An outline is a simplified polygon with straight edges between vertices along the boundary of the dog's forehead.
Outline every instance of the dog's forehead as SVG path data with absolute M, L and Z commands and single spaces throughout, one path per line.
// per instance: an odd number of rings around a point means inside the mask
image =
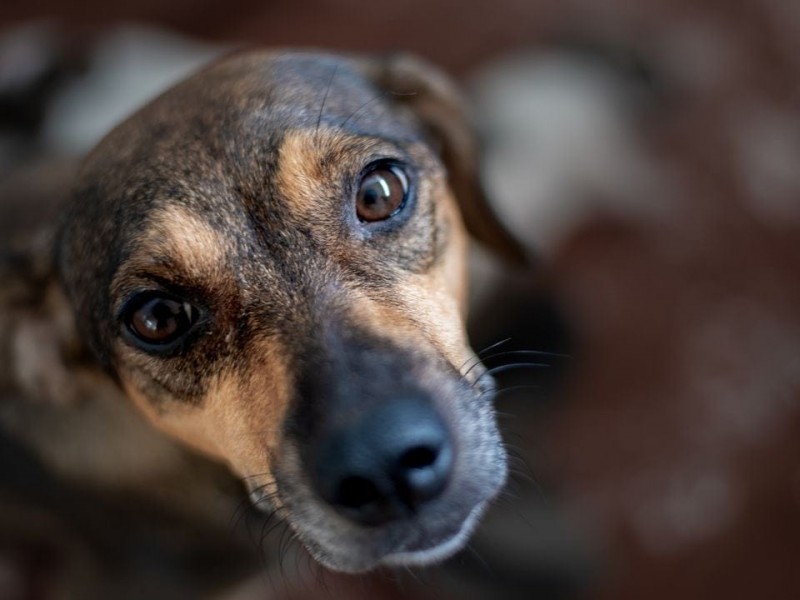
M 363 59 L 299 52 L 258 52 L 239 54 L 216 62 L 163 94 L 112 131 L 85 160 L 78 193 L 87 203 L 84 209 L 93 221 L 109 222 L 112 218 L 117 232 L 136 230 L 153 210 L 165 202 L 180 202 L 197 210 L 241 209 L 241 199 L 260 205 L 281 196 L 274 186 L 283 143 L 298 131 L 316 131 L 400 142 L 420 140 L 420 134 L 412 116 L 399 108 L 390 91 L 380 89 L 366 74 Z M 308 158 L 315 156 L 312 146 Z
M 363 131 L 374 135 L 401 136 L 407 127 L 407 122 L 397 116 L 391 109 L 393 91 L 380 89 L 364 74 L 362 62 L 342 56 L 302 53 L 286 53 L 273 55 L 256 55 L 248 59 L 225 61 L 201 74 L 196 82 L 215 93 L 234 99 L 246 120 L 251 116 L 263 117 L 272 129 L 317 126 L 321 124 L 337 125 L 354 132 Z
M 360 62 L 346 57 L 300 53 L 268 54 L 235 56 L 210 66 L 168 92 L 137 116 L 137 128 L 155 143 L 202 141 L 222 159 L 234 145 L 238 151 L 263 151 L 266 146 L 277 144 L 286 130 L 328 127 L 337 128 L 350 133 L 395 139 L 416 138 L 418 133 L 408 115 L 397 110 L 392 91 L 380 89 L 364 74 Z
M 166 197 L 196 204 L 192 198 L 206 202 L 235 195 L 257 197 L 269 195 L 284 141 L 298 131 L 322 131 L 402 143 L 420 141 L 421 135 L 412 115 L 399 108 L 390 91 L 379 89 L 363 72 L 362 63 L 346 57 L 304 53 L 250 53 L 235 56 L 215 63 L 171 89 L 119 126 L 92 152 L 85 163 L 82 180 L 97 189 L 98 209 L 124 210 L 130 215 L 146 211 Z

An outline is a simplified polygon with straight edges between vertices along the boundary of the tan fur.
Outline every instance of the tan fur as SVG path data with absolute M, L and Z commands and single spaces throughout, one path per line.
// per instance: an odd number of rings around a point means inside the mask
M 393 291 L 398 302 L 390 304 L 371 298 L 359 290 L 351 290 L 351 314 L 357 315 L 361 326 L 378 336 L 393 341 L 398 347 L 412 349 L 420 346 L 420 336 L 442 353 L 454 367 L 458 368 L 474 355 L 468 345 L 461 316 L 464 309 L 462 291 L 466 286 L 466 277 L 460 245 L 467 242 L 460 223 L 456 222 L 461 235 L 455 236 L 441 264 L 426 274 L 408 274 Z
M 341 153 L 344 148 L 345 136 L 337 131 L 324 128 L 318 131 L 302 129 L 294 131 L 286 136 L 281 146 L 279 155 L 278 172 L 276 180 L 282 192 L 289 201 L 295 214 L 300 217 L 307 217 L 314 214 L 325 177 L 321 166 L 326 154 L 334 152 Z
M 127 393 L 150 421 L 159 429 L 210 456 L 227 463 L 242 478 L 269 472 L 271 451 L 280 443 L 278 424 L 282 421 L 289 400 L 289 372 L 279 345 L 271 340 L 263 340 L 251 346 L 249 365 L 245 377 L 240 376 L 243 370 L 223 374 L 212 384 L 207 395 L 201 402 L 202 407 L 177 403 L 162 410 L 156 409 L 148 398 L 141 394 L 132 381 L 126 379 L 123 384 Z
M 424 334 L 457 367 L 473 355 L 467 345 L 462 323 L 466 313 L 467 287 L 466 263 L 463 259 L 468 241 L 455 199 L 443 176 L 422 181 L 420 193 L 437 197 L 438 228 L 447 229 L 451 237 L 441 263 L 424 275 L 409 274 L 397 290 L 405 309 L 401 311 L 366 299 L 358 290 L 352 290 L 353 313 L 376 334 L 398 341 L 401 347 L 414 347 L 415 337 Z M 380 148 L 380 141 L 364 142 L 363 138 L 348 136 L 339 131 L 323 127 L 318 130 L 296 130 L 286 136 L 281 147 L 278 168 L 278 182 L 294 213 L 303 220 L 313 219 L 318 211 L 318 202 L 325 183 L 332 176 L 321 167 L 333 156 L 338 160 L 332 168 L 342 172 L 350 158 L 356 165 L 361 154 Z M 419 144 L 411 149 L 413 153 L 424 156 L 428 149 Z
M 277 181 L 282 193 L 288 200 L 294 214 L 303 219 L 314 218 L 317 213 L 326 182 L 330 181 L 333 173 L 339 174 L 360 168 L 363 164 L 362 157 L 371 153 L 379 153 L 382 148 L 391 147 L 388 142 L 350 135 L 338 130 L 326 127 L 311 129 L 296 129 L 287 134 L 282 142 L 279 154 Z
M 128 274 L 144 270 L 157 273 L 161 270 L 166 277 L 177 271 L 192 278 L 218 280 L 226 270 L 226 260 L 230 239 L 193 213 L 178 205 L 168 204 L 152 216 L 147 231 L 135 241 L 136 250 L 120 271 L 115 281 L 115 292 L 120 285 L 130 284 Z M 166 264 L 159 262 L 159 257 L 169 257 Z
M 153 216 L 151 228 L 148 235 L 141 242 L 143 248 L 151 245 L 158 250 L 160 246 L 188 272 L 196 271 L 211 271 L 223 265 L 226 257 L 226 245 L 230 243 L 229 236 L 215 230 L 205 221 L 183 207 L 169 204 Z

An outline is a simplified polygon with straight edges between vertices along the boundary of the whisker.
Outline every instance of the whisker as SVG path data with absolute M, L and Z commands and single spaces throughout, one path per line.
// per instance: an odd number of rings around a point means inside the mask
M 389 93 L 385 91 L 374 96 L 369 100 L 362 104 L 345 119 L 341 122 L 339 126 L 343 129 L 348 123 L 354 117 L 360 112 L 368 106 L 377 100 L 385 97 Z
M 248 517 L 248 510 L 251 506 L 250 500 L 246 497 L 238 502 L 228 523 L 228 541 L 232 540 L 235 530 L 239 525 L 242 519 Z
M 308 570 L 303 568 L 303 559 L 305 555 L 302 545 L 296 533 L 292 530 L 290 537 L 289 542 L 293 549 L 294 559 L 294 569 L 296 579 L 308 593 L 312 593 L 314 591 L 310 586 L 310 582 L 308 576 Z
M 248 509 L 254 506 L 258 506 L 266 500 L 271 500 L 277 497 L 277 489 L 262 495 L 255 501 L 252 500 L 253 494 L 257 494 L 273 485 L 277 487 L 277 483 L 273 480 L 250 489 L 247 481 L 271 474 L 268 472 L 264 472 L 238 478 L 244 488 L 245 494 L 243 498 L 238 502 L 234 510 L 229 523 L 229 535 L 232 536 L 235 529 L 239 524 L 242 518 L 246 516 Z
M 413 570 L 410 566 L 406 565 L 405 568 L 406 573 L 420 586 L 424 586 L 425 582 L 421 578 L 419 574 Z
M 487 370 L 487 374 L 495 375 L 509 370 L 527 368 L 550 368 L 553 366 L 545 363 L 527 362 L 520 362 L 516 363 L 512 363 L 492 368 Z
M 523 390 L 541 390 L 547 387 L 542 385 L 528 384 L 521 384 L 519 385 L 509 386 L 498 388 L 494 391 L 495 398 L 499 397 L 503 393 L 516 391 Z M 497 413 L 506 418 L 518 417 L 518 415 L 507 413 L 503 414 Z
M 541 497 L 545 497 L 546 493 L 543 484 L 536 476 L 533 469 L 521 450 L 507 443 L 504 445 L 509 461 L 516 461 L 517 466 L 510 466 L 510 473 L 521 478 L 526 482 L 534 487 L 536 491 Z
M 511 479 L 520 482 L 532 484 L 536 487 L 539 487 L 539 483 L 536 478 L 522 469 L 513 465 L 512 457 L 509 457 L 509 475 Z
M 540 350 L 507 350 L 483 357 L 482 360 L 487 360 L 498 357 L 514 355 L 530 355 L 546 357 L 569 359 L 571 356 L 567 354 L 553 352 Z
M 306 558 L 307 568 L 309 575 L 309 584 L 315 592 L 323 592 L 319 595 L 326 598 L 335 596 L 331 591 L 331 586 L 327 576 L 327 570 L 318 562 L 317 562 L 309 552 L 303 552 Z
M 275 567 L 274 555 L 275 545 L 271 541 L 269 544 L 269 565 L 268 562 L 266 547 L 267 541 L 275 530 L 282 525 L 286 526 L 285 522 L 277 516 L 277 510 L 271 513 L 269 519 L 262 525 L 260 542 L 258 549 L 259 555 L 262 565 L 262 571 L 268 574 L 274 590 L 276 586 L 274 578 L 274 571 L 269 566 Z M 285 581 L 282 565 L 280 563 L 280 557 L 278 554 L 278 568 L 281 581 Z M 270 523 L 275 516 L 277 520 L 271 524 Z
M 262 524 L 261 537 L 262 545 L 264 540 L 271 535 L 274 530 L 284 522 L 279 519 L 274 523 L 270 524 L 273 518 L 277 517 L 278 510 L 276 510 L 271 512 L 264 524 Z
M 472 365 L 468 370 L 462 373 L 462 377 L 466 378 L 473 370 L 481 364 L 485 366 L 485 361 L 494 358 L 507 356 L 524 355 L 531 355 L 531 354 L 539 356 L 545 355 L 546 356 L 556 356 L 551 353 L 546 353 L 538 351 L 509 351 L 505 352 L 490 355 Z M 534 363 L 543 366 L 552 367 L 553 365 L 549 363 Z M 491 372 L 493 368 L 487 368 L 487 372 Z
M 458 371 L 460 372 L 470 363 L 474 361 L 477 363 L 479 363 L 483 354 L 492 350 L 510 341 L 513 338 L 509 337 L 492 344 L 475 353 L 475 355 L 467 359 L 463 364 L 459 366 Z
M 271 481 L 264 483 L 254 487 L 250 490 L 250 494 L 262 491 L 271 487 L 277 488 L 277 483 L 274 481 Z
M 490 351 L 512 340 L 512 337 L 507 337 L 484 348 L 476 354 L 482 358 L 485 353 Z
M 258 506 L 262 505 L 265 501 L 274 499 L 279 497 L 279 491 L 274 481 L 266 484 L 253 488 L 248 495 L 253 505 Z
M 288 526 L 285 526 L 281 532 L 278 542 L 277 549 L 279 569 L 282 576 L 286 581 L 287 579 L 285 565 L 286 554 L 285 539 L 289 530 Z
M 280 498 L 280 496 L 277 492 L 273 492 L 275 493 L 266 494 L 259 498 L 254 504 L 254 506 L 262 510 L 262 512 L 268 512 L 274 505 L 273 501 Z
M 485 383 L 487 378 L 503 372 L 515 369 L 530 368 L 543 369 L 552 367 L 552 365 L 546 363 L 526 362 L 518 362 L 499 366 L 488 369 L 470 385 L 474 389 Z M 543 385 L 523 384 L 522 385 L 512 386 L 496 387 L 492 385 L 481 393 L 480 398 L 483 399 L 487 396 L 495 398 L 504 392 L 520 389 L 544 389 Z
M 272 511 L 262 524 L 261 527 L 259 540 L 257 550 L 259 556 L 262 563 L 262 569 L 267 570 L 267 559 L 265 549 L 265 543 L 267 536 L 265 533 L 265 529 L 269 526 L 277 511 Z
M 484 354 L 511 340 L 510 337 L 493 344 L 485 348 L 479 352 L 473 357 L 465 361 L 458 369 L 461 372 L 468 364 L 473 363 L 466 372 L 462 372 L 462 377 L 467 377 L 472 370 L 485 361 L 506 356 L 528 355 L 564 359 L 570 359 L 572 355 L 561 353 L 542 350 L 506 350 L 486 355 Z
M 489 564 L 478 551 L 474 546 L 472 542 L 468 542 L 466 545 L 466 550 L 475 558 L 478 563 L 485 571 L 489 575 L 493 577 L 495 576 L 494 571 Z
M 337 73 L 339 65 L 337 63 L 333 69 L 332 73 L 325 90 L 319 111 L 315 129 L 314 133 L 316 137 L 319 132 L 320 128 L 325 105 L 334 79 Z

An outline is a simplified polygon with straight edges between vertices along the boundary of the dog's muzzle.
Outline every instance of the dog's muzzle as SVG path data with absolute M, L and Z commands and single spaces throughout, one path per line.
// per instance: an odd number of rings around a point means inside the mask
M 296 401 L 285 421 L 284 442 L 276 456 L 274 474 L 281 506 L 298 537 L 319 561 L 337 570 L 364 571 L 382 564 L 419 564 L 441 559 L 460 549 L 489 502 L 505 482 L 506 460 L 491 403 L 490 395 L 464 379 L 462 374 L 434 351 L 401 348 L 355 328 L 343 329 L 315 338 L 317 350 L 300 357 Z
M 316 446 L 313 453 L 313 485 L 319 496 L 345 518 L 360 526 L 380 526 L 396 519 L 412 517 L 428 503 L 437 499 L 445 489 L 452 474 L 454 454 L 452 437 L 445 423 L 430 403 L 420 398 L 401 398 L 379 405 L 354 422 L 327 433 Z

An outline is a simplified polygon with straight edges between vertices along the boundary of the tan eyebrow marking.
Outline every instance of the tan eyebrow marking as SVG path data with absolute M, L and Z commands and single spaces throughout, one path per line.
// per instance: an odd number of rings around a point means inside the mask
M 380 139 L 356 135 L 328 127 L 317 129 L 303 129 L 291 130 L 284 135 L 279 151 L 279 159 L 275 181 L 277 188 L 288 203 L 290 210 L 298 217 L 302 219 L 309 217 L 319 208 L 318 203 L 321 193 L 340 182 L 346 176 L 352 176 L 363 168 L 368 157 L 375 152 L 387 151 L 389 143 Z
M 195 272 L 206 273 L 218 269 L 224 262 L 229 253 L 230 241 L 207 222 L 184 206 L 168 205 L 158 210 L 151 218 L 147 231 L 137 240 L 141 253 L 164 254 L 177 262 L 189 273 Z
M 201 216 L 184 206 L 172 204 L 156 209 L 146 223 L 145 230 L 133 240 L 133 251 L 115 276 L 112 285 L 112 295 L 122 296 L 128 287 L 145 276 L 160 276 L 167 280 L 180 279 L 199 281 L 210 287 L 223 286 L 231 279 L 227 263 L 235 251 L 235 238 L 218 231 Z
M 280 192 L 288 201 L 289 208 L 296 216 L 303 218 L 311 215 L 316 208 L 320 193 L 332 178 L 335 178 L 335 173 L 326 173 L 323 165 L 328 164 L 342 171 L 344 166 L 339 159 L 343 157 L 346 136 L 328 128 L 317 130 L 303 129 L 290 131 L 285 135 L 280 147 L 277 173 L 275 181 Z

